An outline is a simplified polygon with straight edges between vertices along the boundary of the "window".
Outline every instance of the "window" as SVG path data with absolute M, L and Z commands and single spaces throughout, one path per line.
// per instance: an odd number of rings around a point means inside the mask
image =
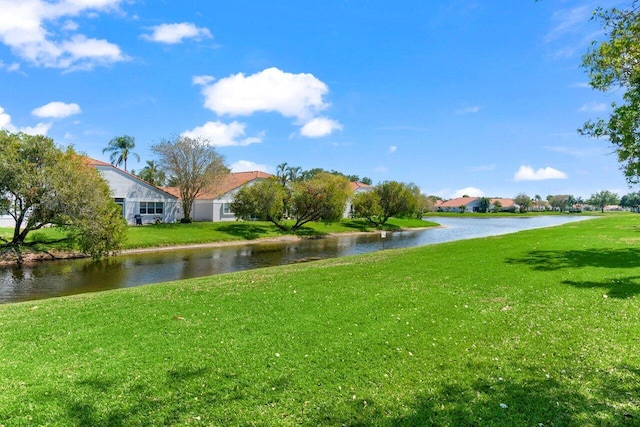
M 140 202 L 140 214 L 159 215 L 163 214 L 164 210 L 164 202 Z
M 233 213 L 231 209 L 231 204 L 229 203 L 224 203 L 223 206 L 223 214 L 231 214 Z
M 122 214 L 124 217 L 125 209 L 125 199 L 123 198 L 115 198 L 114 201 L 116 205 L 120 207 Z

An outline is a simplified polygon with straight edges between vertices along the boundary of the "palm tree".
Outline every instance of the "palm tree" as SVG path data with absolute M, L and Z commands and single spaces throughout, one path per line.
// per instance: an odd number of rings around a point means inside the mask
M 166 176 L 164 172 L 158 168 L 154 161 L 146 161 L 147 165 L 142 169 L 138 175 L 138 177 L 156 186 L 163 186 L 166 180 Z
M 110 160 L 113 165 L 117 167 L 124 163 L 124 170 L 127 171 L 127 162 L 129 155 L 133 155 L 140 162 L 140 158 L 138 154 L 131 151 L 135 146 L 135 138 L 128 135 L 124 135 L 122 136 L 116 137 L 109 141 L 108 146 L 103 151 L 103 153 L 107 152 L 111 152 Z

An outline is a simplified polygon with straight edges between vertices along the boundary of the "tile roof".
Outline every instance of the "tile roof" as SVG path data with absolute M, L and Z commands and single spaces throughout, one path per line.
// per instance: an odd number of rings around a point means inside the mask
M 359 189 L 372 189 L 373 187 L 374 186 L 370 185 L 360 182 L 351 182 L 349 183 L 350 189 L 353 192 Z
M 259 171 L 252 171 L 250 172 L 243 172 L 231 173 L 223 178 L 220 182 L 216 183 L 213 187 L 203 192 L 197 196 L 196 200 L 207 200 L 216 199 L 221 196 L 254 180 L 259 179 L 268 179 L 273 177 L 273 175 Z M 180 197 L 179 187 L 163 187 L 163 190 L 177 197 Z
M 442 202 L 442 203 L 436 206 L 441 207 L 448 207 L 455 208 L 459 207 L 463 205 L 466 205 L 478 199 L 478 197 L 460 197 L 462 198 L 457 198 Z

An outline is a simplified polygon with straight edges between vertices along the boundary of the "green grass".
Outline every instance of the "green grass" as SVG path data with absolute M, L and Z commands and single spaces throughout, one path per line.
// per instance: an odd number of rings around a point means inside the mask
M 494 237 L 397 250 L 107 292 L 0 306 L 0 425 L 26 425 L 192 425 L 419 426 L 423 425 L 542 426 L 607 426 L 640 425 L 640 215 L 616 215 L 562 226 Z
M 125 249 L 160 247 L 220 242 L 240 241 L 282 236 L 287 234 L 268 222 L 257 221 L 253 222 L 235 222 L 197 222 L 189 224 L 165 224 L 138 226 L 132 226 L 128 228 L 127 239 L 124 245 Z M 365 222 L 367 221 L 346 219 L 339 222 L 326 224 L 314 222 L 306 224 L 294 234 L 304 237 L 358 231 L 371 231 L 375 229 Z M 46 250 L 57 249 L 66 250 L 70 249 L 68 244 L 60 243 L 50 243 L 64 237 L 63 233 L 54 227 L 42 229 L 32 233 L 27 237 L 27 242 L 39 242 L 35 248 L 39 250 Z M 385 225 L 384 229 L 391 230 L 432 226 L 437 224 L 417 219 L 400 219 L 392 218 Z M 7 228 L 0 228 L 0 237 L 9 238 L 14 230 Z

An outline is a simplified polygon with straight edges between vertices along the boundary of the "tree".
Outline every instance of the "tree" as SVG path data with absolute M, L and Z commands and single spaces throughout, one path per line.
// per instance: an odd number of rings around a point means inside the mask
M 617 205 L 619 202 L 618 195 L 607 190 L 604 190 L 597 193 L 591 195 L 591 197 L 586 201 L 588 205 L 589 204 L 600 208 L 602 213 L 604 211 L 604 207 L 608 205 Z
M 364 196 L 368 192 L 362 193 L 363 196 L 357 195 L 352 202 L 355 215 L 358 217 L 367 219 L 371 224 L 377 227 L 385 224 L 388 219 L 393 216 L 399 217 L 412 215 L 418 210 L 418 201 L 415 195 L 414 184 L 406 184 L 395 181 L 386 181 L 375 186 L 374 191 L 377 198 L 378 207 L 373 204 L 375 200 L 373 196 Z
M 169 176 L 171 181 L 179 188 L 184 217 L 183 222 L 191 222 L 191 210 L 196 197 L 207 189 L 212 188 L 221 178 L 230 172 L 224 163 L 224 159 L 206 139 L 194 138 L 181 136 L 170 139 L 166 139 L 152 146 L 152 150 L 159 158 L 158 167 Z
M 589 121 L 579 130 L 580 134 L 591 137 L 604 138 L 614 147 L 628 184 L 640 183 L 640 7 L 637 0 L 632 0 L 627 9 L 597 9 L 594 17 L 601 21 L 604 29 L 605 41 L 594 42 L 589 50 L 583 57 L 582 66 L 588 71 L 592 88 L 604 92 L 614 89 L 622 92 L 622 101 L 620 105 L 613 103 L 609 118 Z
M 533 203 L 532 199 L 524 193 L 520 193 L 514 198 L 514 202 L 520 206 L 520 212 L 528 212 L 531 207 Z
M 343 177 L 326 173 L 321 173 L 308 180 L 293 182 L 290 186 L 284 187 L 280 179 L 276 178 L 259 182 L 253 185 L 244 187 L 238 191 L 232 204 L 232 209 L 239 218 L 246 220 L 258 218 L 270 221 L 282 230 L 296 231 L 308 222 L 321 220 L 327 222 L 337 221 L 342 218 L 348 194 L 348 180 Z M 284 222 L 285 212 L 289 213 L 296 222 L 289 228 Z
M 231 209 L 235 214 L 238 219 L 247 220 L 251 220 L 256 218 L 272 222 L 281 230 L 287 230 L 286 226 L 282 224 L 288 192 L 281 184 L 277 177 L 260 181 L 252 185 L 245 186 L 237 192 L 231 205 Z
M 34 136 L 21 133 L 13 134 L 0 130 L 0 179 L 0 211 L 11 216 L 15 223 L 12 239 L 1 239 L 0 249 L 4 252 L 13 251 L 17 256 L 18 262 L 22 262 L 22 251 L 28 234 L 45 226 L 54 225 L 66 232 L 67 236 L 64 240 L 77 244 L 81 251 L 97 258 L 118 250 L 125 237 L 126 226 L 120 210 L 111 197 L 109 187 L 96 169 L 88 165 L 85 159 L 70 148 L 63 150 L 57 147 L 52 139 L 40 135 Z
M 493 210 L 492 208 L 493 213 L 497 213 L 501 212 L 502 204 L 499 200 L 496 200 L 494 203 Z
M 166 179 L 166 174 L 159 167 L 154 161 L 146 161 L 147 165 L 143 168 L 137 176 L 153 185 L 158 186 L 164 186 Z
M 623 196 L 620 200 L 620 206 L 624 208 L 628 208 L 633 210 L 637 212 L 640 208 L 640 192 L 634 192 Z
M 478 200 L 478 211 L 482 213 L 487 213 L 490 209 L 491 203 L 491 199 L 490 199 L 486 197 L 480 197 Z
M 135 138 L 128 135 L 124 135 L 122 136 L 116 137 L 109 141 L 108 146 L 103 151 L 103 153 L 107 152 L 111 152 L 110 160 L 112 164 L 118 167 L 122 164 L 124 164 L 124 170 L 127 171 L 127 161 L 130 155 L 134 156 L 139 162 L 140 160 L 139 155 L 131 151 L 135 148 Z
M 367 177 L 363 177 L 361 180 L 361 182 L 368 185 L 372 185 L 372 181 L 371 178 Z
M 320 173 L 311 179 L 294 183 L 292 187 L 291 202 L 289 213 L 295 218 L 295 223 L 291 230 L 296 230 L 308 222 L 317 221 L 333 222 L 341 219 L 343 215 L 349 193 L 349 182 L 345 177 L 326 173 Z

